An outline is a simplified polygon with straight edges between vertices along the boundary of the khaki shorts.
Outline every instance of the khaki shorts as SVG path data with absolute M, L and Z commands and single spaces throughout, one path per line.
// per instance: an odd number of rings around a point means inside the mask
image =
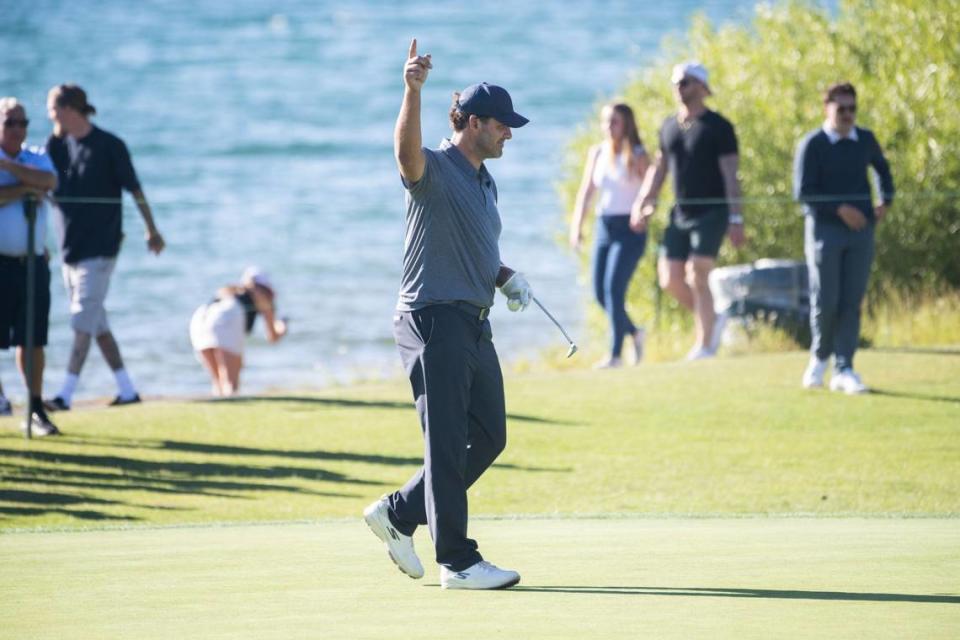
M 116 257 L 97 257 L 79 261 L 74 264 L 63 264 L 62 272 L 70 306 L 71 326 L 74 331 L 91 335 L 97 337 L 110 331 L 104 305 L 111 278 L 116 262 Z

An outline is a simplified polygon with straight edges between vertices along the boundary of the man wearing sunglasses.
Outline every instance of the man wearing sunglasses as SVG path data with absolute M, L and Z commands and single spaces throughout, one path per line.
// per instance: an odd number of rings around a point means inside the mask
M 660 145 L 653 168 L 648 171 L 631 213 L 631 227 L 638 232 L 644 229 L 649 218 L 655 213 L 657 198 L 668 173 L 673 172 L 676 203 L 670 212 L 670 222 L 664 233 L 658 263 L 659 282 L 680 304 L 694 312 L 696 340 L 686 360 L 697 360 L 713 356 L 718 345 L 723 319 L 717 317 L 709 287 L 709 278 L 724 238 L 728 234 L 734 247 L 740 247 L 745 242 L 738 176 L 738 144 L 733 125 L 718 113 L 707 108 L 704 101 L 712 94 L 706 69 L 699 62 L 688 62 L 674 66 L 672 78 L 679 111 L 664 122 L 659 133 Z
M 869 130 L 856 126 L 857 97 L 855 88 L 847 82 L 829 87 L 824 98 L 826 120 L 822 126 L 807 135 L 800 143 L 796 152 L 794 170 L 794 191 L 805 212 L 805 251 L 809 274 L 812 336 L 811 358 L 801 381 L 805 388 L 822 388 L 830 356 L 835 356 L 834 371 L 829 389 L 850 394 L 865 393 L 868 389 L 853 368 L 853 359 L 859 339 L 861 304 L 866 291 L 874 253 L 874 229 L 893 200 L 894 186 L 889 165 L 874 134 Z M 873 167 L 879 177 L 881 204 L 874 206 L 868 168 Z
M 0 98 L 0 349 L 6 350 L 12 345 L 16 346 L 16 359 L 29 393 L 31 433 L 36 436 L 59 435 L 59 431 L 46 414 L 41 398 L 50 305 L 50 273 L 45 247 L 47 210 L 42 201 L 47 192 L 57 187 L 56 173 L 50 158 L 41 151 L 27 148 L 25 144 L 29 122 L 24 108 L 14 97 Z M 31 294 L 35 300 L 33 328 L 35 342 L 32 355 L 25 353 L 26 329 L 26 302 Z M 27 197 L 38 200 L 38 207 L 33 248 L 28 247 L 28 224 L 23 203 Z M 33 292 L 27 291 L 27 268 L 29 259 L 34 261 L 36 278 Z M 32 380 L 26 380 L 26 362 L 28 357 L 32 358 Z

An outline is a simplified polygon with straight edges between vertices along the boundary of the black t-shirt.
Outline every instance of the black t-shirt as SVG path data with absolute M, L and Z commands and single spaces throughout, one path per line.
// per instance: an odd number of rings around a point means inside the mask
M 103 198 L 117 201 L 109 203 L 85 202 L 61 202 L 59 206 L 63 214 L 64 226 L 63 248 L 64 262 L 72 264 L 92 257 L 112 257 L 118 254 L 122 237 L 122 206 L 119 202 L 123 189 L 133 192 L 141 188 L 126 146 L 122 140 L 109 132 L 93 127 L 89 134 L 81 139 L 50 137 L 47 143 L 47 151 L 58 173 L 58 185 L 55 194 L 58 198 Z
M 719 165 L 719 157 L 739 152 L 734 128 L 730 122 L 714 111 L 707 110 L 685 130 L 681 127 L 675 115 L 665 120 L 660 131 L 660 150 L 669 162 L 669 168 L 673 175 L 675 196 L 681 203 L 678 209 L 685 217 L 694 217 L 711 210 L 728 208 L 727 202 L 712 204 L 683 204 L 683 200 L 714 199 L 723 199 L 726 195 L 725 187 Z

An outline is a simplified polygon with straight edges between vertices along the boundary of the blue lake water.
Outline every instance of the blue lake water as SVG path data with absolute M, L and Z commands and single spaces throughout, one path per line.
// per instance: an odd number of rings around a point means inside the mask
M 564 216 L 556 190 L 567 140 L 589 119 L 598 101 L 617 92 L 637 67 L 654 56 L 664 34 L 683 32 L 691 13 L 701 10 L 718 20 L 739 20 L 750 12 L 753 2 L 721 0 L 656 3 L 601 0 L 586 2 L 332 2 L 326 1 L 252 2 L 85 0 L 6 2 L 0 32 L 6 59 L 0 67 L 0 94 L 20 97 L 32 119 L 29 141 L 40 145 L 51 131 L 43 109 L 47 89 L 63 81 L 80 83 L 99 112 L 93 122 L 125 138 L 168 248 L 159 258 L 146 252 L 137 208 L 127 199 L 124 224 L 127 235 L 108 300 L 109 318 L 134 381 L 146 395 L 205 394 L 209 384 L 190 348 L 187 327 L 192 310 L 253 262 L 268 270 L 277 284 L 281 314 L 291 317 L 290 337 L 275 346 L 266 345 L 260 325 L 247 344 L 243 391 L 313 387 L 354 379 L 401 374 L 390 331 L 402 259 L 403 195 L 392 156 L 392 130 L 402 91 L 401 71 L 411 35 L 435 61 L 423 98 L 424 143 L 434 147 L 448 132 L 446 117 L 451 92 L 478 80 L 501 84 L 511 90 L 517 110 L 532 119 L 507 145 L 504 157 L 488 164 L 498 183 L 504 228 L 500 251 L 506 263 L 525 272 L 539 297 L 578 338 L 588 297 L 573 257 L 563 248 Z M 504 361 L 533 357 L 544 348 L 566 349 L 561 337 L 537 310 L 511 315 L 500 298 L 492 316 L 496 343 Z M 59 388 L 72 339 L 56 250 L 46 387 L 49 394 Z M 112 375 L 94 349 L 84 371 L 76 399 L 114 394 Z M 23 397 L 10 352 L 0 355 L 0 376 L 10 396 Z

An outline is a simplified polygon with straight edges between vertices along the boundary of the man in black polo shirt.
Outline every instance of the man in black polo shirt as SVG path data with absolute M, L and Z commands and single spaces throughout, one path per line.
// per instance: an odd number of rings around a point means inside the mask
M 669 171 L 673 173 L 676 202 L 671 211 L 669 224 L 664 234 L 658 264 L 660 286 L 668 291 L 684 306 L 695 313 L 696 340 L 686 359 L 696 360 L 713 356 L 718 345 L 722 322 L 718 322 L 709 285 L 709 274 L 713 270 L 724 236 L 728 233 L 735 248 L 744 243 L 743 218 L 740 206 L 740 187 L 738 179 L 738 146 L 734 128 L 728 120 L 705 106 L 705 99 L 712 94 L 706 69 L 696 61 L 675 66 L 672 76 L 679 111 L 665 120 L 660 131 L 660 146 L 653 169 L 648 172 L 631 214 L 631 225 L 637 232 L 645 228 L 648 218 L 654 214 L 658 195 Z
M 117 382 L 118 394 L 110 405 L 122 405 L 141 401 L 124 366 L 117 343 L 109 327 L 104 303 L 123 237 L 122 228 L 122 189 L 132 193 L 145 223 L 147 248 L 158 255 L 164 249 L 164 241 L 155 226 L 150 208 L 141 189 L 126 146 L 121 139 L 93 125 L 89 119 L 97 110 L 87 102 L 85 90 L 75 85 L 57 85 L 48 95 L 48 111 L 55 129 L 47 144 L 47 150 L 57 170 L 59 180 L 56 193 L 63 219 L 63 278 L 68 291 L 74 340 L 66 378 L 58 395 L 47 403 L 48 407 L 59 410 L 69 410 L 79 375 L 94 337 Z
M 809 133 L 798 145 L 794 167 L 794 191 L 805 212 L 805 251 L 809 273 L 812 335 L 811 359 L 801 381 L 805 388 L 822 387 L 830 356 L 835 356 L 834 371 L 830 384 L 831 390 L 854 394 L 869 391 L 853 368 L 853 359 L 859 339 L 861 305 L 867 286 L 874 253 L 874 230 L 894 198 L 894 185 L 888 163 L 875 136 L 870 130 L 855 126 L 857 105 L 855 88 L 849 83 L 831 85 L 824 97 L 826 120 L 821 127 Z M 867 173 L 872 165 L 880 179 L 882 203 L 874 207 Z

